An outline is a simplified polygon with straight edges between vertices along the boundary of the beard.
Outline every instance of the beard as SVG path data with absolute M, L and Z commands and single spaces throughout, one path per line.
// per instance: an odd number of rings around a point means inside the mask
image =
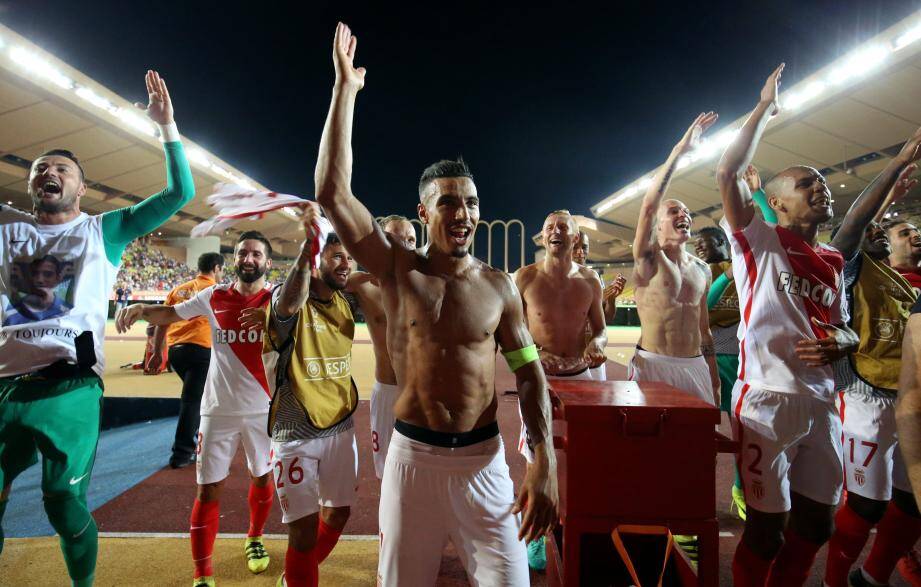
M 332 291 L 340 291 L 345 290 L 346 284 L 341 284 L 337 281 L 332 273 L 324 273 L 320 275 L 322 280 Z
M 238 266 L 235 269 L 236 276 L 244 283 L 252 283 L 260 279 L 265 275 L 267 268 L 263 266 L 256 265 L 255 269 L 251 271 L 245 271 Z
M 48 200 L 35 196 L 29 193 L 33 204 L 33 208 L 36 212 L 40 212 L 54 214 L 70 211 L 74 209 L 76 198 L 63 196 L 59 199 L 53 200 Z

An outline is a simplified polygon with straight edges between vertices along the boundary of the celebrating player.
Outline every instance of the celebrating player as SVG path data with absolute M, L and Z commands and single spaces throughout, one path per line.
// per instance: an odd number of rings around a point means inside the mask
M 42 484 L 44 506 L 50 522 L 58 534 L 70 578 L 77 587 L 93 584 L 98 545 L 97 528 L 85 502 L 99 436 L 104 359 L 102 352 L 108 301 L 124 251 L 131 241 L 159 227 L 194 197 L 193 180 L 173 117 L 173 108 L 165 82 L 156 71 L 147 71 L 146 82 L 149 99 L 146 114 L 158 127 L 165 154 L 167 188 L 131 207 L 90 216 L 80 211 L 80 200 L 88 190 L 83 169 L 74 153 L 61 149 L 49 150 L 32 161 L 27 187 L 35 213 L 26 214 L 0 204 L 0 324 L 0 500 L 0 521 L 8 501 L 13 480 L 42 455 Z M 30 296 L 45 300 L 42 315 L 28 302 Z M 51 273 L 50 279 L 33 273 L 30 268 Z M 4 536 L 0 530 L 0 552 Z
M 640 340 L 628 371 L 630 379 L 636 381 L 661 381 L 718 406 L 720 381 L 715 359 L 707 309 L 707 295 L 710 285 L 710 272 L 707 265 L 686 251 L 685 244 L 690 238 L 691 219 L 689 209 L 676 199 L 663 199 L 680 158 L 698 144 L 701 136 L 717 119 L 715 112 L 702 113 L 695 119 L 659 170 L 644 196 L 633 246 L 637 309 L 642 326 Z
M 338 24 L 333 47 L 336 81 L 321 144 L 315 179 L 317 198 L 343 242 L 358 262 L 379 280 L 388 320 L 387 345 L 401 393 L 394 408 L 396 423 L 386 462 L 380 501 L 381 546 L 378 573 L 381 585 L 431 585 L 437 577 L 443 545 L 450 539 L 456 546 L 464 566 L 477 585 L 526 585 L 528 573 L 523 542 L 550 531 L 557 519 L 556 465 L 550 432 L 550 405 L 543 374 L 524 321 L 520 298 L 511 279 L 468 254 L 479 213 L 479 197 L 468 167 L 461 161 L 443 161 L 429 167 L 420 179 L 418 212 L 431 237 L 426 246 L 411 252 L 396 238 L 385 234 L 351 190 L 351 135 L 355 98 L 365 82 L 365 69 L 353 66 L 357 40 L 345 24 Z M 516 376 L 521 408 L 536 456 L 515 501 L 496 421 L 497 404 L 494 375 L 496 345 L 503 348 Z M 524 512 L 520 527 L 515 513 Z
M 290 536 L 283 574 L 278 587 L 317 587 L 318 567 L 334 548 L 348 519 L 358 486 L 357 473 L 357 448 L 352 415 L 358 404 L 358 394 L 351 376 L 351 351 L 354 332 L 354 321 L 347 301 L 342 294 L 348 282 L 352 260 L 334 233 L 327 236 L 318 267 L 313 267 L 313 246 L 318 237 L 313 222 L 317 208 L 309 206 L 303 216 L 307 237 L 285 283 L 275 291 L 267 323 L 267 337 L 263 349 L 278 355 L 265 362 L 267 375 L 276 383 L 269 420 L 277 492 Z
M 393 408 L 399 393 L 393 368 L 387 348 L 387 320 L 380 287 L 376 284 L 370 274 L 363 272 L 353 272 L 350 276 L 347 290 L 355 294 L 365 318 L 374 349 L 375 365 L 375 380 L 370 401 L 371 441 L 375 471 L 378 479 L 382 478 L 388 449 L 395 421 Z M 384 218 L 379 223 L 384 232 L 403 242 L 407 249 L 414 250 L 416 246 L 416 234 L 412 224 L 407 218 L 399 215 L 392 215 Z
M 116 318 L 116 328 L 122 333 L 140 318 L 159 326 L 204 315 L 211 325 L 212 353 L 202 401 L 197 453 L 197 491 L 190 518 L 190 533 L 194 570 L 194 586 L 214 586 L 212 555 L 219 524 L 219 499 L 234 456 L 242 440 L 251 480 L 248 496 L 250 523 L 243 550 L 251 573 L 261 573 L 268 567 L 269 559 L 262 537 L 264 525 L 271 508 L 273 492 L 271 484 L 270 439 L 266 431 L 265 419 L 269 409 L 270 392 L 262 361 L 262 331 L 245 328 L 241 323 L 242 312 L 249 308 L 259 308 L 268 304 L 272 292 L 266 288 L 265 274 L 271 266 L 272 247 L 267 238 L 256 230 L 241 233 L 235 248 L 236 280 L 231 284 L 220 284 L 205 289 L 189 300 L 174 306 L 137 304 L 119 312 Z
M 755 203 L 743 177 L 769 118 L 776 109 L 782 64 L 767 79 L 757 106 L 719 162 L 717 176 L 725 213 L 722 226 L 730 236 L 734 276 L 743 314 L 740 329 L 740 371 L 733 393 L 735 433 L 742 446 L 739 461 L 747 507 L 746 526 L 732 565 L 736 586 L 764 585 L 770 573 L 770 585 L 803 585 L 816 553 L 831 533 L 832 513 L 840 495 L 842 475 L 840 425 L 833 403 L 833 379 L 830 364 L 856 346 L 856 335 L 842 323 L 846 314 L 841 276 L 843 260 L 837 249 L 817 243 L 818 226 L 832 217 L 831 197 L 823 176 L 811 167 L 795 166 L 782 171 L 764 186 L 768 201 L 778 217 L 778 225 L 766 224 L 755 212 Z
M 850 324 L 859 334 L 860 344 L 852 355 L 835 363 L 835 386 L 843 428 L 844 472 L 848 490 L 845 504 L 835 516 L 835 531 L 829 542 L 825 584 L 830 587 L 838 587 L 886 584 L 898 561 L 910 550 L 921 534 L 921 519 L 898 447 L 895 418 L 895 406 L 902 351 L 902 334 L 917 296 L 908 281 L 885 262 L 890 250 L 889 238 L 879 225 L 871 220 L 886 192 L 893 192 L 897 201 L 917 182 L 907 178 L 916 168 L 912 161 L 921 139 L 920 133 L 906 142 L 900 153 L 853 204 L 831 243 L 848 259 L 844 269 L 844 283 L 850 311 Z M 854 570 L 849 581 L 848 572 L 867 542 L 871 528 L 877 524 L 877 535 L 870 553 L 862 568 Z M 893 174 L 901 174 L 896 182 Z

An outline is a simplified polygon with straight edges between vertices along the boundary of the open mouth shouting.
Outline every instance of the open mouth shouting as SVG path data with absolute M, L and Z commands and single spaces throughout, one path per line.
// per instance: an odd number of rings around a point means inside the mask
M 41 195 L 56 195 L 61 193 L 63 188 L 61 184 L 57 180 L 51 179 L 47 179 L 40 185 Z
M 685 218 L 681 218 L 675 222 L 673 226 L 676 230 L 681 231 L 688 233 L 690 232 L 691 224 L 689 219 Z
M 449 234 L 453 243 L 458 247 L 462 247 L 466 246 L 472 233 L 471 227 L 468 225 L 455 225 L 449 230 Z

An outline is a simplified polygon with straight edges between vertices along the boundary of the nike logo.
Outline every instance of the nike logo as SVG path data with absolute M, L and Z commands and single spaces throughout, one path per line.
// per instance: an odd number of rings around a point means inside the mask
M 69 482 L 70 485 L 75 485 L 78 483 L 88 475 L 88 473 L 85 474 L 77 478 L 72 477 Z
M 214 314 L 218 314 L 228 312 L 232 310 L 214 310 Z
M 787 247 L 786 251 L 788 255 L 809 256 L 807 253 L 800 252 Z

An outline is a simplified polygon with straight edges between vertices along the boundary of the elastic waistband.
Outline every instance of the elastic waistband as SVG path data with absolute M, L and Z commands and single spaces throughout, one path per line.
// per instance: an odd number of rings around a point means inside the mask
M 499 428 L 497 422 L 463 433 L 449 433 L 436 431 L 416 426 L 397 419 L 393 428 L 408 438 L 434 446 L 448 448 L 457 448 L 464 447 L 479 443 L 499 435 Z
M 482 442 L 461 448 L 447 448 L 432 445 L 407 437 L 395 429 L 388 449 L 387 460 L 400 465 L 429 470 L 446 472 L 452 474 L 469 474 L 485 470 L 508 471 L 505 459 L 505 452 L 501 436 L 494 436 Z
M 590 369 L 590 367 L 586 367 L 579 371 L 572 372 L 566 373 L 553 374 L 547 373 L 545 377 L 552 378 L 572 378 L 587 373 Z
M 695 365 L 700 363 L 703 358 L 703 355 L 699 355 L 691 357 L 675 357 L 656 353 L 648 351 L 637 345 L 636 355 L 637 355 L 645 359 L 652 360 L 666 361 L 674 364 L 683 365 Z

